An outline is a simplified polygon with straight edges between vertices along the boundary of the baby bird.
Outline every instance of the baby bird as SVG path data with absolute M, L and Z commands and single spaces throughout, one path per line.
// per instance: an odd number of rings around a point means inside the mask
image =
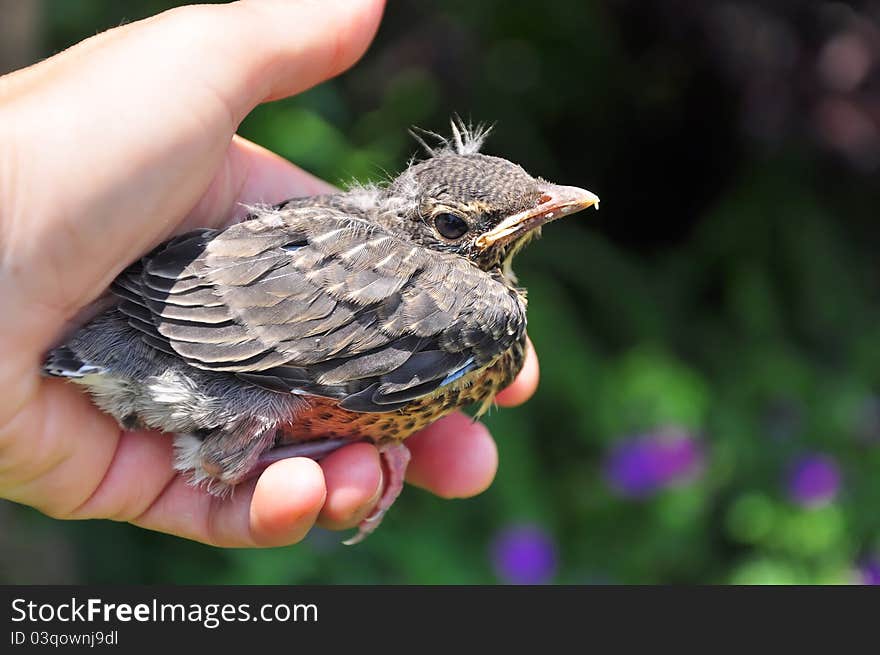
M 507 160 L 479 153 L 487 131 L 452 122 L 453 137 L 433 147 L 417 136 L 429 156 L 413 163 L 387 185 L 358 187 L 336 194 L 292 199 L 275 206 L 253 208 L 246 220 L 225 229 L 198 229 L 166 241 L 122 272 L 110 287 L 115 303 L 47 354 L 43 373 L 68 379 L 86 389 L 97 406 L 117 419 L 123 429 L 153 429 L 174 434 L 175 466 L 213 494 L 222 494 L 280 458 L 296 456 L 320 457 L 348 443 L 367 439 L 378 444 L 387 471 L 385 488 L 376 508 L 349 544 L 372 532 L 401 490 L 409 453 L 402 440 L 459 407 L 479 402 L 482 412 L 521 369 L 525 357 L 526 298 L 511 269 L 512 258 L 550 221 L 597 204 L 600 199 L 584 189 L 547 183 Z

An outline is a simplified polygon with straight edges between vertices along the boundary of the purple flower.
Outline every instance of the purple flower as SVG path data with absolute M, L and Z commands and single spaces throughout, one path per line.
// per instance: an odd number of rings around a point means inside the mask
M 832 457 L 822 454 L 807 454 L 795 461 L 788 474 L 787 483 L 788 495 L 794 503 L 806 507 L 817 507 L 827 504 L 833 500 L 839 491 L 841 479 L 839 468 L 836 462 Z
M 496 535 L 490 549 L 493 568 L 497 577 L 505 583 L 531 585 L 549 583 L 554 578 L 557 568 L 557 551 L 555 543 L 546 532 L 535 526 L 523 525 L 506 528 Z
M 880 585 L 880 559 L 873 557 L 864 561 L 860 567 L 861 583 L 867 585 Z
M 606 457 L 604 465 L 606 479 L 613 490 L 625 497 L 644 498 L 665 487 L 693 479 L 701 472 L 704 458 L 702 449 L 698 441 L 681 429 L 666 428 L 657 432 L 626 439 L 615 444 Z

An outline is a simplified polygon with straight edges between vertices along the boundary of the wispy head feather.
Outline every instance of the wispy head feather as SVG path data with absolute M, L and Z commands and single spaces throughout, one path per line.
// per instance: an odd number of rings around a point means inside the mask
M 456 114 L 450 121 L 454 141 L 453 145 L 457 154 L 464 155 L 475 154 L 480 151 L 485 140 L 492 130 L 492 125 L 466 123 Z
M 410 133 L 422 147 L 429 156 L 433 157 L 445 154 L 470 155 L 479 153 L 485 140 L 492 129 L 492 125 L 465 123 L 461 117 L 456 114 L 450 121 L 452 137 L 446 138 L 434 132 L 416 127 L 410 128 Z M 430 145 L 428 139 L 436 141 L 436 145 Z

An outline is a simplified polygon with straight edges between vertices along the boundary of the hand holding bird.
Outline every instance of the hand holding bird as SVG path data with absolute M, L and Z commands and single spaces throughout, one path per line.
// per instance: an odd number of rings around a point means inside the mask
M 147 431 L 122 431 L 114 419 L 98 411 L 84 393 L 66 381 L 41 379 L 39 370 L 45 350 L 82 321 L 79 311 L 104 293 L 114 278 L 131 262 L 167 238 L 200 227 L 221 227 L 243 216 L 240 203 L 279 202 L 292 196 L 325 193 L 335 190 L 254 144 L 233 136 L 239 121 L 259 102 L 293 94 L 343 70 L 359 57 L 374 33 L 382 8 L 381 1 L 302 3 L 255 1 L 181 8 L 101 34 L 35 66 L 0 79 L 0 124 L 5 152 L 0 161 L 0 244 L 2 248 L 0 336 L 3 355 L 0 407 L 0 495 L 60 518 L 110 518 L 222 546 L 272 546 L 298 542 L 316 522 L 335 529 L 351 527 L 373 510 L 384 480 L 376 447 L 362 442 L 342 449 L 317 463 L 304 457 L 280 461 L 237 489 L 233 498 L 221 500 L 189 485 L 173 468 L 172 440 Z M 498 461 L 493 441 L 483 427 L 455 414 L 407 441 L 413 454 L 407 479 L 448 498 L 479 494 L 491 481 Z M 537 381 L 536 367 L 511 393 L 522 401 Z
M 83 385 L 101 408 L 127 429 L 155 429 L 175 434 L 176 469 L 192 473 L 192 481 L 221 496 L 272 462 L 294 456 L 322 457 L 354 441 L 367 440 L 380 446 L 388 478 L 375 512 L 361 522 L 356 541 L 373 531 L 402 488 L 409 452 L 402 440 L 459 407 L 479 403 L 481 415 L 524 366 L 526 352 L 526 297 L 512 272 L 512 258 L 549 221 L 597 204 L 598 198 L 584 189 L 556 185 L 532 177 L 516 164 L 478 152 L 487 132 L 452 123 L 454 139 L 436 150 L 425 144 L 430 158 L 411 165 L 385 187 L 354 187 L 345 192 L 293 199 L 271 207 L 255 208 L 245 221 L 224 230 L 199 229 L 169 240 L 128 268 L 114 282 L 111 306 L 47 355 L 43 372 Z
M 169 441 L 147 432 L 121 430 L 70 384 L 38 377 L 41 356 L 82 308 L 96 300 L 126 265 L 174 234 L 185 234 L 197 226 L 221 227 L 235 217 L 238 204 L 330 193 L 327 186 L 232 133 L 240 120 L 258 102 L 292 94 L 351 64 L 365 47 L 379 19 L 380 3 L 315 6 L 252 1 L 221 6 L 183 8 L 97 36 L 54 58 L 3 79 L 0 88 L 0 125 L 9 156 L 0 165 L 4 265 L 0 285 L 7 311 L 0 326 L 5 362 L 2 373 L 5 393 L 0 410 L 0 494 L 63 518 L 109 517 L 221 545 L 278 545 L 299 540 L 318 517 L 330 527 L 350 527 L 371 511 L 384 486 L 376 448 L 363 442 L 340 449 L 317 464 L 301 457 L 271 463 L 258 479 L 241 484 L 233 498 L 220 500 L 193 487 L 173 471 Z M 453 415 L 407 441 L 414 454 L 408 477 L 446 496 L 472 495 L 486 487 L 494 472 L 496 454 L 485 429 Z M 527 354 L 527 372 L 507 395 L 524 400 L 537 381 L 533 356 Z M 229 54 L 228 31 L 261 34 L 254 48 Z M 341 50 L 330 48 L 324 34 L 341 33 Z M 156 61 L 157 51 L 175 59 L 167 67 Z M 290 26 L 290 33 L 272 31 L 276 24 Z M 48 114 L 53 106 L 72 110 Z M 442 450 L 458 457 L 435 457 Z

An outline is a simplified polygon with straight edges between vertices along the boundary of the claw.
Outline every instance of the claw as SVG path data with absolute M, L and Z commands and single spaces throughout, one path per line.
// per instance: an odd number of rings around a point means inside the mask
M 359 524 L 357 534 L 342 543 L 346 545 L 353 545 L 361 542 L 374 531 L 378 528 L 386 512 L 393 504 L 403 489 L 406 470 L 412 454 L 401 441 L 379 446 L 380 455 L 386 474 L 386 480 L 384 489 L 378 502 L 372 513 Z

